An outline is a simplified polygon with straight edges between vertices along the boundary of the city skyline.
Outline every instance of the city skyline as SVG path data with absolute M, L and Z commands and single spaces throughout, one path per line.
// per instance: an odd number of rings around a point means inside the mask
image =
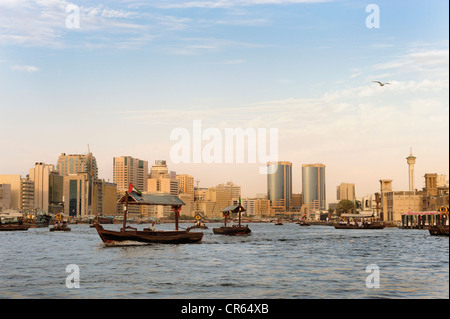
M 170 170 L 194 176 L 202 188 L 231 181 L 241 186 L 244 197 L 266 192 L 267 176 L 259 173 L 260 163 L 173 163 L 169 155 L 174 143 L 169 136 L 176 127 L 192 131 L 192 121 L 201 120 L 204 128 L 216 128 L 223 132 L 227 128 L 278 128 L 278 161 L 292 161 L 293 193 L 301 193 L 301 166 L 307 163 L 325 163 L 327 203 L 335 201 L 336 185 L 354 183 L 357 198 L 379 191 L 379 179 L 392 179 L 394 190 L 409 190 L 409 172 L 405 159 L 410 152 L 417 158 L 414 168 L 414 184 L 417 189 L 424 187 L 423 176 L 428 173 L 449 175 L 448 120 L 448 3 L 440 1 L 397 3 L 378 0 L 380 28 L 368 28 L 366 21 L 370 13 L 366 11 L 367 4 L 356 1 L 208 1 L 97 2 L 93 1 L 23 1 L 0 3 L 0 67 L 0 174 L 27 174 L 37 161 L 56 165 L 59 153 L 87 154 L 89 146 L 97 161 L 99 178 L 113 182 L 113 157 L 129 156 L 147 161 L 166 160 Z M 69 4 L 79 7 L 79 28 L 69 28 L 65 22 L 73 12 Z M 392 83 L 381 88 L 374 80 Z

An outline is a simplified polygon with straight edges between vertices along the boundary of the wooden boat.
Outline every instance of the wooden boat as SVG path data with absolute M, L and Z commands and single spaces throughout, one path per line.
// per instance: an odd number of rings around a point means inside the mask
M 208 226 L 206 225 L 201 221 L 202 217 L 198 212 L 195 217 L 196 221 L 193 226 L 188 227 L 187 230 L 196 229 L 208 229 Z
M 282 219 L 278 219 L 276 223 L 274 224 L 277 225 L 283 225 L 282 221 L 280 220 Z
M 431 226 L 429 229 L 429 231 L 430 235 L 435 236 L 449 236 L 449 226 L 447 225 L 437 225 L 435 226 Z
M 298 224 L 301 226 L 310 226 L 310 224 L 308 222 L 304 221 L 303 221 Z
M 379 223 L 373 222 L 375 223 L 363 223 L 362 225 L 342 224 L 334 224 L 334 227 L 337 229 L 383 229 L 386 227 L 383 223 Z
M 95 227 L 100 237 L 104 243 L 131 241 L 150 243 L 164 243 L 171 244 L 194 243 L 201 241 L 203 234 L 202 232 L 190 232 L 187 230 L 178 230 L 178 219 L 181 206 L 186 204 L 176 196 L 170 194 L 164 193 L 143 194 L 137 190 L 130 184 L 129 189 L 122 198 L 119 199 L 118 203 L 125 203 L 123 226 L 120 231 L 105 230 L 102 225 L 96 223 Z M 175 213 L 175 231 L 154 231 L 147 228 L 140 231 L 133 227 L 126 226 L 128 209 L 128 205 L 170 205 Z
M 49 229 L 51 230 L 49 231 L 71 231 L 71 228 L 67 226 L 67 222 L 63 221 L 64 222 L 59 222 L 55 223 L 53 227 Z
M 208 229 L 208 226 L 202 223 L 200 224 L 194 224 L 194 225 L 187 228 L 186 230 L 197 229 Z
M 334 226 L 337 229 L 383 229 L 387 226 L 383 222 L 373 221 L 373 215 L 353 214 L 342 214 L 340 217 L 347 221 L 343 222 L 335 223 Z M 354 219 L 354 222 L 349 222 L 349 219 Z M 361 219 L 362 221 L 357 222 Z
M 0 231 L 25 231 L 29 229 L 29 225 L 9 224 L 7 225 L 0 225 Z
M 252 232 L 251 231 L 248 226 L 249 225 L 243 226 L 241 224 L 241 213 L 246 210 L 243 208 L 239 202 L 239 205 L 229 206 L 225 208 L 222 210 L 224 217 L 224 226 L 223 226 L 219 228 L 213 228 L 213 233 L 216 234 L 233 236 L 234 235 L 248 235 Z M 238 226 L 230 225 L 232 226 L 227 226 L 227 218 L 229 217 L 230 213 L 238 213 L 239 215 L 239 222 Z

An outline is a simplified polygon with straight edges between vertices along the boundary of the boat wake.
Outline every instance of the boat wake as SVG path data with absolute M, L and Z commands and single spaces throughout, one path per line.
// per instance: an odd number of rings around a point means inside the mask
M 116 241 L 112 241 L 104 244 L 105 247 L 116 247 L 135 246 L 144 246 L 149 245 L 152 243 L 148 243 L 133 241 L 120 241 L 122 242 Z

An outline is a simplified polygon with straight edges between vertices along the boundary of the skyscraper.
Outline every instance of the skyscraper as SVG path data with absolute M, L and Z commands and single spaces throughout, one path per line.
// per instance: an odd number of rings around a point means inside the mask
M 292 205 L 292 162 L 282 161 L 280 162 L 268 162 L 267 165 L 268 170 L 267 179 L 267 186 L 268 198 L 270 201 L 272 206 L 283 206 L 286 211 L 290 209 Z
M 148 167 L 148 161 L 137 159 L 130 156 L 123 156 L 119 157 L 113 157 L 113 181 L 117 186 L 117 191 L 122 192 L 128 190 L 129 183 L 131 183 L 138 189 L 143 192 L 147 191 Z
M 92 180 L 96 180 L 98 177 L 98 169 L 96 159 L 91 153 L 85 154 L 70 154 L 62 153 L 59 157 L 57 163 L 57 169 L 61 176 L 67 176 L 71 174 L 88 173 Z
M 302 164 L 302 186 L 303 204 L 308 206 L 309 210 L 325 210 L 326 208 L 325 168 L 325 164 Z

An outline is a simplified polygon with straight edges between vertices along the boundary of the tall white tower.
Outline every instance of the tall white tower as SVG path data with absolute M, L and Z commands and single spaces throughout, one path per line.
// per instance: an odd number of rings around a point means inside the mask
M 414 191 L 414 166 L 416 158 L 412 154 L 412 148 L 410 151 L 410 155 L 405 159 L 407 159 L 409 175 L 409 189 L 410 191 Z

